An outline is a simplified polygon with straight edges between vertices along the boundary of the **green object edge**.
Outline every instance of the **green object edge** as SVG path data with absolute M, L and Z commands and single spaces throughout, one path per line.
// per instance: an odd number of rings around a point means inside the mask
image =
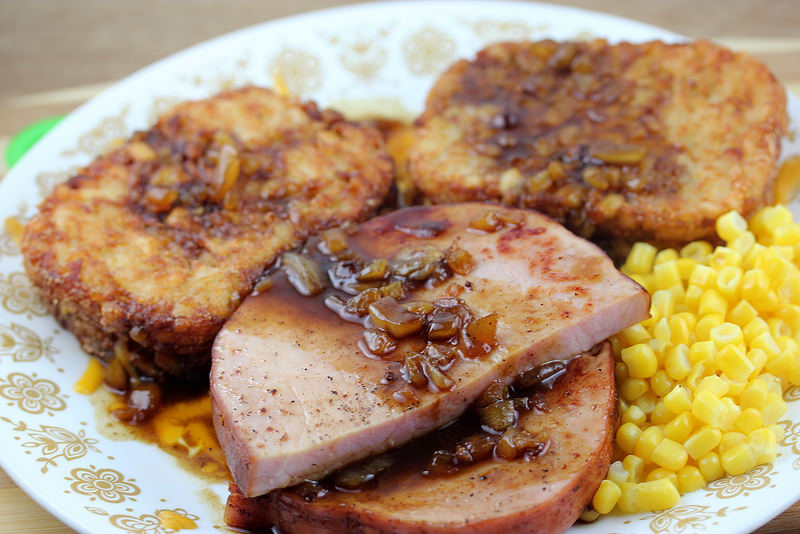
M 65 117 L 60 115 L 47 118 L 36 122 L 26 127 L 12 137 L 6 150 L 5 157 L 7 167 L 10 168 L 43 136 Z

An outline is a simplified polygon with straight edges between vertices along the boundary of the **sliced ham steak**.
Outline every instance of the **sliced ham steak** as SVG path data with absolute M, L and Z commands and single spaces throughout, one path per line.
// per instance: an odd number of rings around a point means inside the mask
M 397 460 L 373 485 L 354 493 L 332 490 L 320 498 L 311 498 L 296 488 L 279 490 L 258 498 L 247 499 L 234 487 L 226 509 L 226 522 L 232 526 L 261 532 L 275 525 L 282 534 L 421 533 L 440 534 L 452 533 L 493 534 L 535 533 L 542 534 L 563 532 L 577 519 L 605 475 L 611 455 L 616 419 L 616 405 L 613 369 L 614 360 L 607 346 L 596 357 L 586 354 L 572 361 L 567 372 L 551 390 L 537 398 L 538 409 L 522 415 L 519 425 L 533 434 L 548 437 L 548 449 L 534 458 L 521 458 L 511 461 L 488 460 L 461 468 L 455 473 L 440 476 L 424 475 L 421 467 L 409 458 L 430 458 L 435 440 L 427 439 L 422 444 L 414 443 L 393 453 Z
M 608 257 L 598 248 L 538 213 L 479 203 L 403 209 L 368 221 L 349 236 L 350 247 L 362 257 L 394 259 L 400 251 L 428 246 L 443 250 L 454 244 L 471 254 L 476 266 L 467 275 L 454 275 L 445 284 L 414 290 L 408 298 L 430 302 L 446 294 L 457 294 L 477 318 L 497 313 L 496 346 L 487 356 L 457 359 L 447 372 L 454 385 L 447 391 L 417 388 L 411 398 L 405 395 L 402 362 L 366 355 L 363 349 L 363 325 L 346 322 L 322 305 L 322 297 L 301 297 L 279 276 L 272 288 L 245 301 L 217 336 L 212 355 L 211 387 L 216 429 L 233 476 L 242 493 L 250 498 L 312 478 L 319 478 L 346 464 L 401 445 L 458 417 L 496 378 L 509 382 L 515 375 L 545 361 L 567 358 L 587 350 L 624 327 L 647 318 L 650 298 L 640 286 L 617 271 Z M 512 221 L 491 232 L 475 231 L 475 220 Z

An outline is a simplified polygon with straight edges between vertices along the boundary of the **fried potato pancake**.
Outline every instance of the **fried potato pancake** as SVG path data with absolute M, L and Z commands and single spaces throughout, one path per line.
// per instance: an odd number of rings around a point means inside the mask
M 781 139 L 787 128 L 786 92 L 764 65 L 746 54 L 733 52 L 706 41 L 677 44 L 659 42 L 610 44 L 601 39 L 588 42 L 531 42 L 494 44 L 479 52 L 474 60 L 457 62 L 440 78 L 430 92 L 408 153 L 412 181 L 428 200 L 439 203 L 483 199 L 532 208 L 548 214 L 584 236 L 615 241 L 645 240 L 668 245 L 714 236 L 714 219 L 733 208 L 746 215 L 769 201 Z
M 345 121 L 339 113 L 253 86 L 220 94 L 209 99 L 179 104 L 147 131 L 137 132 L 121 146 L 100 157 L 54 190 L 25 229 L 22 246 L 26 271 L 57 319 L 77 336 L 86 351 L 108 360 L 116 356 L 128 357 L 141 374 L 161 378 L 172 376 L 188 379 L 207 371 L 213 337 L 279 253 L 297 245 L 312 232 L 348 221 L 365 219 L 380 204 L 392 183 L 392 163 L 378 131 L 371 126 Z

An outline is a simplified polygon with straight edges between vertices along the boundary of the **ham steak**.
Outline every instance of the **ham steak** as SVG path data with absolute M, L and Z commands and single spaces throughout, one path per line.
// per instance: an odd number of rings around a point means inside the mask
M 416 533 L 440 534 L 453 533 L 562 533 L 577 519 L 604 476 L 611 456 L 617 414 L 613 371 L 614 360 L 606 343 L 597 356 L 586 354 L 571 361 L 566 373 L 552 389 L 535 396 L 538 408 L 521 416 L 519 425 L 533 434 L 547 437 L 547 449 L 537 457 L 502 461 L 490 459 L 458 469 L 455 473 L 437 476 L 424 474 L 408 457 L 431 457 L 433 440 L 408 446 L 394 453 L 399 460 L 372 485 L 357 492 L 330 491 L 319 498 L 310 497 L 298 488 L 279 490 L 258 498 L 247 499 L 234 487 L 226 508 L 226 522 L 232 526 L 260 532 L 274 526 L 284 534 Z
M 314 297 L 300 297 L 281 275 L 275 277 L 273 287 L 246 300 L 217 336 L 212 353 L 211 387 L 216 430 L 235 481 L 244 496 L 253 497 L 309 479 L 317 479 L 345 465 L 404 444 L 460 416 L 495 379 L 508 383 L 521 372 L 547 361 L 568 358 L 590 348 L 620 330 L 647 317 L 650 297 L 640 286 L 617 271 L 610 260 L 600 249 L 538 213 L 481 203 L 408 208 L 373 219 L 348 233 L 349 247 L 361 258 L 398 259 L 410 249 L 459 249 L 471 257 L 474 264 L 464 275 L 455 273 L 444 283 L 419 285 L 406 296 L 414 301 L 429 302 L 456 297 L 475 317 L 496 316 L 496 345 L 484 356 L 459 358 L 447 365 L 448 388 L 408 387 L 406 366 L 391 355 L 383 358 L 364 350 L 364 325 L 345 321 L 322 304 L 326 292 Z

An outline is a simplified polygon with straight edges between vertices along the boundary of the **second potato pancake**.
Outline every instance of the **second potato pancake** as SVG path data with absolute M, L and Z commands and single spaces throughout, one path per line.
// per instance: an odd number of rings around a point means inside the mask
M 624 241 L 643 240 L 672 244 L 713 237 L 715 218 L 733 208 L 746 215 L 769 201 L 781 137 L 787 129 L 786 99 L 784 90 L 765 66 L 753 58 L 703 41 L 681 44 L 650 43 L 609 45 L 604 39 L 587 42 L 532 42 L 492 44 L 473 59 L 456 62 L 438 81 L 429 94 L 424 114 L 417 121 L 415 140 L 409 150 L 409 170 L 416 187 L 433 203 L 487 199 L 540 210 L 586 237 Z

